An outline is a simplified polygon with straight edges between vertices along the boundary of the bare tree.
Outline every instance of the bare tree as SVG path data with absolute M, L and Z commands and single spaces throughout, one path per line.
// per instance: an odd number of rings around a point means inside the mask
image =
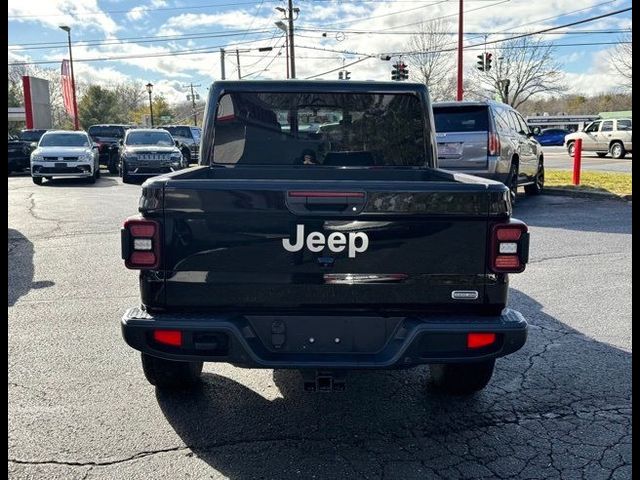
M 451 51 L 442 51 L 451 46 L 452 38 L 450 32 L 455 30 L 451 23 L 440 19 L 422 23 L 418 27 L 418 33 L 411 36 L 408 43 L 408 49 L 411 53 L 406 55 L 407 62 L 415 79 L 428 85 L 431 97 L 435 101 L 455 98 L 455 77 L 454 73 L 455 59 Z
M 621 85 L 623 88 L 631 90 L 632 86 L 632 36 L 630 32 L 621 38 L 619 43 L 615 48 L 610 55 L 610 62 L 611 64 L 621 77 Z
M 553 46 L 541 40 L 526 36 L 503 42 L 497 50 L 492 53 L 492 65 L 490 71 L 481 71 L 474 68 L 470 78 L 474 87 L 475 93 L 486 96 L 496 95 L 501 101 L 516 108 L 524 103 L 531 97 L 538 94 L 559 94 L 565 91 L 564 76 L 560 65 L 554 58 L 554 51 Z
M 110 88 L 116 93 L 118 101 L 118 110 L 122 118 L 127 118 L 130 122 L 133 117 L 133 112 L 140 108 L 147 94 L 143 86 L 138 82 L 130 81 L 116 83 Z

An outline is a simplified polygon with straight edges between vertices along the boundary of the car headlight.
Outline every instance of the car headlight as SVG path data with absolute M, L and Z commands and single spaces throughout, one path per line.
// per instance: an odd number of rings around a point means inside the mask
M 86 153 L 80 156 L 79 156 L 78 160 L 81 161 L 88 162 L 92 161 L 93 157 L 91 153 Z
M 44 161 L 43 156 L 40 154 L 32 154 L 31 157 L 31 161 L 34 162 L 40 162 Z

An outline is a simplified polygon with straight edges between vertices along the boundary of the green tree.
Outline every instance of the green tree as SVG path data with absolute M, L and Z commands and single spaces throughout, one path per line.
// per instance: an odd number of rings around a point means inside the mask
M 19 85 L 13 82 L 9 81 L 8 84 L 8 107 L 19 107 L 23 105 L 23 99 L 22 90 Z
M 91 85 L 86 90 L 78 104 L 79 118 L 81 126 L 85 129 L 94 124 L 107 123 L 121 123 L 125 121 L 118 107 L 118 98 L 115 92 L 96 85 Z
M 170 123 L 174 120 L 174 113 L 163 95 L 154 95 L 152 100 L 153 112 L 153 120 L 154 126 Z M 133 122 L 139 125 L 145 125 L 145 117 L 150 114 L 148 102 L 133 112 Z M 162 117 L 168 117 L 168 120 L 162 120 Z

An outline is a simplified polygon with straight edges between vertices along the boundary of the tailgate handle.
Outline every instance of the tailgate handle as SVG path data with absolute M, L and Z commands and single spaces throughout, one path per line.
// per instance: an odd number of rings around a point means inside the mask
M 327 212 L 338 213 L 342 212 L 351 214 L 360 212 L 365 205 L 366 197 L 364 192 L 332 191 L 289 191 L 287 195 L 287 204 L 290 210 L 294 213 L 320 213 Z

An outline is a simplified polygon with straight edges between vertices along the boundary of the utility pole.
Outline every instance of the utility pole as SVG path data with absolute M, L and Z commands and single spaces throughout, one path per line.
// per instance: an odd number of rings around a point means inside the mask
M 221 79 L 224 80 L 225 80 L 225 50 L 222 48 L 220 48 L 221 69 Z
M 457 101 L 463 101 L 463 0 L 459 0 L 459 14 L 458 47 L 458 59 L 457 82 Z
M 289 38 L 290 58 L 291 66 L 291 78 L 296 79 L 295 66 L 294 43 L 293 5 L 293 0 L 288 0 L 288 16 L 289 26 L 288 30 Z
M 288 38 L 288 52 L 290 60 L 290 78 L 296 78 L 295 67 L 294 38 L 294 20 L 297 19 L 300 9 L 296 7 L 293 7 L 293 0 L 288 0 L 288 9 L 286 10 L 282 7 L 274 7 L 283 14 L 284 20 L 288 20 L 288 28 L 286 28 L 286 33 Z M 275 22 L 279 29 L 285 30 L 281 25 L 277 24 L 282 22 Z M 294 14 L 297 16 L 294 18 Z
M 195 85 L 191 82 L 189 86 L 191 91 L 192 110 L 193 116 L 194 126 L 197 126 L 197 117 L 196 106 L 195 99 L 196 101 L 196 96 L 194 93 L 194 87 L 200 87 L 201 85 L 199 84 Z
M 239 49 L 236 49 L 237 65 L 238 78 L 240 81 L 241 77 L 241 69 L 240 62 Z

